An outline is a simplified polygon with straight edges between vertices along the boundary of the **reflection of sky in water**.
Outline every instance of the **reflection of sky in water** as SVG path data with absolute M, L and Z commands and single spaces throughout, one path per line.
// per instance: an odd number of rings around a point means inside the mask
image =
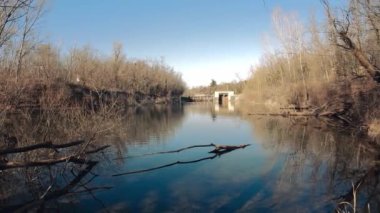
M 204 212 L 215 211 L 227 212 L 236 211 L 249 212 L 256 211 L 274 211 L 291 212 L 295 210 L 300 212 L 321 211 L 331 200 L 332 196 L 326 191 L 326 187 L 317 187 L 325 181 L 328 165 L 323 161 L 318 165 L 314 165 L 313 156 L 306 155 L 297 155 L 305 158 L 297 161 L 289 158 L 295 157 L 287 151 L 263 148 L 263 141 L 254 136 L 251 124 L 237 116 L 231 115 L 217 115 L 216 120 L 211 117 L 212 110 L 206 105 L 202 108 L 190 105 L 185 108 L 184 118 L 179 127 L 162 142 L 157 142 L 155 137 L 151 137 L 148 145 L 129 145 L 128 154 L 135 157 L 127 159 L 108 169 L 114 174 L 129 171 L 145 169 L 179 161 L 185 161 L 194 160 L 213 155 L 208 153 L 212 147 L 190 149 L 179 153 L 138 157 L 140 154 L 171 150 L 199 144 L 207 144 L 212 143 L 226 145 L 253 144 L 245 149 L 236 150 L 211 160 L 206 160 L 192 164 L 178 165 L 149 172 L 117 177 L 111 177 L 106 173 L 97 179 L 96 185 L 110 185 L 115 187 L 111 190 L 97 193 L 96 197 L 100 200 L 111 210 L 127 210 L 133 212 L 159 212 L 166 211 L 179 212 L 200 211 Z M 103 207 L 91 198 L 85 197 L 86 201 L 79 204 L 87 211 L 95 210 Z M 299 162 L 303 165 L 295 165 Z
M 136 174 L 99 180 L 98 184 L 105 184 L 116 186 L 113 190 L 98 193 L 97 198 L 103 201 L 106 206 L 112 206 L 116 208 L 125 208 L 132 211 L 157 211 L 168 210 L 172 211 L 187 210 L 210 210 L 229 207 L 230 202 L 238 203 L 236 201 L 247 186 L 260 179 L 260 176 L 266 173 L 272 168 L 273 158 L 268 151 L 261 148 L 252 136 L 250 124 L 236 116 L 230 116 L 218 115 L 214 121 L 211 115 L 211 109 L 204 107 L 205 113 L 191 110 L 191 106 L 185 112 L 185 118 L 180 127 L 163 143 L 156 143 L 153 136 L 148 146 L 135 145 L 128 148 L 128 153 L 137 157 L 125 159 L 124 164 L 111 171 L 115 173 L 143 169 L 180 161 L 193 160 L 213 155 L 208 153 L 212 147 L 190 149 L 179 153 L 138 157 L 139 154 L 171 150 L 198 144 L 207 144 L 212 143 L 226 145 L 253 144 L 244 149 L 234 151 L 212 160 L 207 160 L 193 164 L 177 165 L 159 170 L 140 174 Z M 93 203 L 92 208 L 98 208 Z

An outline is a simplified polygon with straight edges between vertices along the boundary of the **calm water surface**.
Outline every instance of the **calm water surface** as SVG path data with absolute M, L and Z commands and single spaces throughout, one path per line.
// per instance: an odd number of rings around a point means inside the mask
M 173 150 L 194 145 L 214 143 L 224 145 L 252 144 L 249 147 L 231 152 L 216 158 L 185 165 L 176 165 L 158 170 L 144 173 L 108 178 L 107 181 L 118 187 L 97 196 L 111 209 L 126 209 L 134 212 L 141 211 L 228 211 L 241 209 L 251 199 L 260 193 L 266 194 L 271 181 L 275 181 L 273 174 L 279 169 L 278 160 L 284 157 L 264 148 L 252 133 L 252 128 L 250 124 L 232 112 L 217 113 L 212 111 L 211 106 L 203 105 L 186 105 L 182 112 L 182 121 L 163 138 L 151 136 L 148 141 L 142 145 L 138 143 L 128 147 L 128 154 L 132 156 L 138 156 L 144 153 Z M 205 148 L 196 148 L 173 154 L 166 154 L 142 157 L 134 157 L 123 160 L 112 171 L 116 173 L 154 167 L 168 164 L 178 161 L 191 161 L 214 155 L 208 153 L 213 147 Z M 94 204 L 94 208 L 101 207 Z
M 138 109 L 126 120 L 127 130 L 127 139 L 109 140 L 113 147 L 103 154 L 103 159 L 82 182 L 90 181 L 85 187 L 99 189 L 87 193 L 62 196 L 53 202 L 62 211 L 89 212 L 264 212 L 333 212 L 342 197 L 348 194 L 353 184 L 362 180 L 361 189 L 358 193 L 358 207 L 369 208 L 375 213 L 379 208 L 378 170 L 374 161 L 375 157 L 358 145 L 358 138 L 343 132 L 326 131 L 323 124 L 304 119 L 296 120 L 290 118 L 244 117 L 234 107 L 226 108 L 205 104 L 190 104 L 185 106 L 157 109 Z M 250 144 L 250 146 L 218 156 L 208 153 L 213 147 L 193 148 L 177 153 L 150 155 L 145 154 L 174 150 L 195 145 L 211 144 L 232 145 Z M 171 166 L 151 171 L 117 176 L 112 175 L 152 168 L 171 164 Z M 172 164 L 179 161 L 190 163 L 184 164 Z

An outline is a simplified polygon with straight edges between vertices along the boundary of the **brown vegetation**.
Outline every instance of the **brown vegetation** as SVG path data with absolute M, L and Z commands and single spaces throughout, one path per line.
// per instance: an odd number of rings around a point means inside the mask
M 328 1 L 321 1 L 326 13 L 327 23 L 318 24 L 313 16 L 310 19 L 310 23 L 305 27 L 294 14 L 285 13 L 279 9 L 273 12 L 273 22 L 277 37 L 281 44 L 281 48 L 263 55 L 260 65 L 252 70 L 252 75 L 245 88 L 244 95 L 249 102 L 268 104 L 279 113 L 280 108 L 292 108 L 297 110 L 286 110 L 287 113 L 307 108 L 309 114 L 319 116 L 326 116 L 339 119 L 350 125 L 359 126 L 378 116 L 379 88 L 380 39 L 379 35 L 380 19 L 379 3 L 375 1 L 359 0 L 350 0 L 346 9 L 336 10 L 329 5 Z M 339 13 L 333 11 L 344 11 Z
M 111 150 L 117 155 L 122 156 L 127 151 L 126 142 L 131 141 L 147 140 L 172 123 L 161 121 L 171 112 L 167 111 L 154 119 L 139 120 L 133 117 L 136 109 L 126 109 L 126 105 L 138 105 L 148 103 L 167 103 L 180 96 L 184 90 L 184 83 L 180 75 L 162 61 L 155 61 L 128 59 L 124 54 L 121 43 L 115 43 L 113 53 L 109 56 L 100 55 L 90 47 L 73 48 L 64 54 L 54 45 L 37 41 L 35 26 L 44 10 L 44 0 L 0 0 L 0 168 L 1 172 L 0 203 L 0 211 L 43 211 L 45 202 L 68 194 L 73 195 L 86 193 L 92 195 L 92 191 L 106 189 L 108 187 L 90 187 L 86 186 L 97 176 L 90 173 L 97 161 L 104 161 L 102 153 L 112 144 Z M 134 121 L 140 125 L 131 126 Z
M 106 190 L 107 186 L 93 186 L 90 182 L 96 177 L 98 172 L 110 172 L 110 165 L 115 166 L 111 158 L 120 158 L 127 155 L 129 144 L 141 144 L 148 143 L 152 138 L 163 139 L 173 133 L 173 129 L 178 127 L 183 117 L 183 109 L 162 105 L 152 105 L 149 109 L 136 107 L 123 109 L 104 107 L 95 112 L 82 110 L 81 108 L 75 108 L 44 110 L 22 110 L 4 115 L 0 125 L 0 167 L 1 171 L 0 190 L 0 209 L 10 211 L 18 210 L 22 211 L 29 206 L 33 211 L 39 208 L 44 209 L 54 207 L 54 202 L 46 203 L 50 200 L 54 200 L 62 196 L 73 201 L 84 195 L 91 196 L 91 192 Z M 78 178 L 82 180 L 77 183 Z
M 234 81 L 226 83 L 218 83 L 214 80 L 212 80 L 209 86 L 200 86 L 191 88 L 185 91 L 184 96 L 192 96 L 198 94 L 203 94 L 210 95 L 214 93 L 216 91 L 234 91 L 236 95 L 237 94 L 240 94 L 243 90 L 245 83 L 246 82 L 241 80 L 239 81 Z
M 26 67 L 15 77 L 15 71 L 16 67 L 0 68 L 1 81 L 0 100 L 2 109 L 12 108 L 17 109 L 31 106 L 47 108 L 52 107 L 71 106 L 79 101 L 88 105 L 93 102 L 98 105 L 103 104 L 110 104 L 116 101 L 125 105 L 134 105 L 142 103 L 169 102 L 174 97 L 179 97 L 182 93 L 184 89 L 184 84 L 180 75 L 176 74 L 173 70 L 162 62 L 152 62 L 136 60 L 128 60 L 124 59 L 119 62 L 120 66 L 117 72 L 114 71 L 114 63 L 111 58 L 104 58 L 95 56 L 91 49 L 71 50 L 68 56 L 62 56 L 49 45 L 37 46 L 46 49 L 41 53 L 38 49 L 29 53 L 28 58 L 23 59 Z M 43 61 L 50 57 L 49 62 Z M 11 62 L 2 62 L 11 64 Z
M 111 56 L 100 56 L 95 50 L 88 46 L 73 48 L 64 54 L 57 48 L 50 44 L 36 42 L 34 26 L 43 12 L 43 1 L 33 0 L 8 0 L 0 2 L 0 96 L 1 110 L 12 108 L 22 108 L 31 106 L 44 107 L 59 107 L 71 100 L 73 91 L 67 91 L 82 89 L 80 96 L 91 100 L 95 98 L 99 103 L 107 95 L 107 103 L 114 99 L 122 99 L 122 104 L 133 105 L 146 102 L 166 102 L 171 101 L 171 97 L 178 97 L 184 92 L 184 83 L 180 75 L 162 61 L 135 60 L 127 59 L 123 52 L 123 45 L 115 42 Z

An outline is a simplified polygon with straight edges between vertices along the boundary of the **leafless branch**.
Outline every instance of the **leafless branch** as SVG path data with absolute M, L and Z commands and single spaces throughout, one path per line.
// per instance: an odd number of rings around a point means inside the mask
M 0 155 L 6 154 L 17 153 L 26 152 L 34 150 L 43 148 L 52 149 L 56 150 L 61 148 L 65 148 L 78 145 L 84 143 L 83 139 L 78 141 L 75 141 L 63 144 L 54 144 L 51 142 L 46 142 L 29 146 L 17 148 L 12 149 L 0 150 Z

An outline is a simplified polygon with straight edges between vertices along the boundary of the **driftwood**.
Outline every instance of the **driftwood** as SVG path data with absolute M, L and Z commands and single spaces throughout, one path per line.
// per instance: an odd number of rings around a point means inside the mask
M 54 144 L 51 142 L 46 142 L 33 145 L 24 147 L 14 148 L 10 149 L 0 150 L 0 155 L 6 154 L 17 153 L 26 152 L 38 149 L 46 148 L 47 149 L 53 149 L 58 152 L 58 150 L 56 149 L 62 148 L 66 148 L 84 143 L 83 139 L 78 141 L 75 141 L 63 144 Z
M 99 147 L 93 150 L 86 151 L 85 154 L 91 154 L 96 153 L 105 149 L 109 148 L 111 146 L 109 145 L 105 145 L 100 147 Z
M 319 107 L 311 108 L 308 109 L 310 110 L 300 111 L 291 111 L 293 112 L 288 111 L 277 113 L 248 113 L 248 115 L 253 116 L 271 116 L 292 117 L 307 117 L 326 118 L 337 121 L 339 121 L 343 122 L 345 126 L 350 126 L 354 127 L 357 125 L 347 116 L 345 116 L 349 111 L 352 107 L 352 103 L 348 102 L 332 102 L 330 103 L 326 103 Z M 279 109 L 283 109 L 285 108 L 281 108 Z
M 46 159 L 37 161 L 21 162 L 14 161 L 8 162 L 0 162 L 0 170 L 10 169 L 14 168 L 27 167 L 31 167 L 44 166 L 51 165 L 64 162 L 71 162 L 81 164 L 83 164 L 88 163 L 84 159 L 73 156 L 66 156 L 68 157 L 63 157 L 55 159 Z
M 190 149 L 194 148 L 211 147 L 215 147 L 217 146 L 212 143 L 211 144 L 201 145 L 195 145 L 179 149 L 175 150 L 159 152 L 145 154 L 141 156 L 155 155 L 160 154 L 176 153 L 184 151 Z
M 242 149 L 250 145 L 251 144 L 246 144 L 244 145 L 233 146 L 223 145 L 214 145 L 215 147 L 216 148 L 208 153 L 211 153 L 219 154 L 231 151 L 238 149 Z
M 196 145 L 183 148 L 176 150 L 163 152 L 151 153 L 147 155 L 159 154 L 174 153 L 180 152 L 184 150 L 201 147 L 214 147 L 216 148 L 208 153 L 213 153 L 213 155 L 211 156 L 200 158 L 195 160 L 185 161 L 178 161 L 171 163 L 151 168 L 138 170 L 120 173 L 112 175 L 113 176 L 121 176 L 133 174 L 142 173 L 156 170 L 181 164 L 190 164 L 199 162 L 207 160 L 211 160 L 217 157 L 237 149 L 242 149 L 250 145 L 250 144 L 241 145 L 235 146 L 229 146 L 221 145 L 210 144 L 206 145 Z
M 86 151 L 84 150 L 88 145 L 90 141 L 89 140 L 82 149 L 82 150 L 74 154 L 57 158 L 44 159 L 40 160 L 32 161 L 21 162 L 17 161 L 8 161 L 7 159 L 3 159 L 0 163 L 0 170 L 12 169 L 14 168 L 31 167 L 46 166 L 66 162 L 70 162 L 78 164 L 84 164 L 93 163 L 93 161 L 89 161 L 84 158 L 83 154 L 91 154 L 96 153 L 110 147 L 109 145 L 106 145 L 89 150 Z M 54 144 L 51 142 L 46 142 L 24 147 L 14 148 L 10 149 L 0 150 L 0 155 L 20 153 L 32 151 L 40 149 L 52 149 L 59 153 L 58 149 L 71 147 L 81 145 L 79 144 L 84 144 L 85 140 L 77 140 L 79 141 L 74 141 L 62 144 Z
M 146 169 L 132 171 L 128 172 L 120 173 L 112 175 L 113 176 L 121 176 L 133 174 L 142 173 L 156 170 L 164 168 L 173 166 L 179 164 L 188 164 L 200 162 L 206 160 L 214 159 L 214 158 L 218 156 L 216 153 L 215 155 L 198 159 L 189 161 L 178 161 L 171 163 L 155 167 Z
M 77 164 L 87 164 L 95 161 L 90 161 L 86 160 L 78 155 L 69 155 L 71 156 L 67 156 L 53 159 L 47 159 L 35 161 L 21 162 L 16 161 L 0 162 L 0 170 L 11 169 L 15 168 L 28 167 L 34 167 L 52 165 L 65 162 L 71 162 Z M 109 145 L 108 145 L 84 152 L 84 154 L 92 154 L 100 151 L 105 149 L 109 147 Z
M 215 149 L 208 153 L 215 153 L 216 150 L 222 151 L 223 149 L 244 148 L 247 146 L 249 146 L 249 144 L 245 145 L 234 146 L 230 146 L 216 145 L 212 143 L 211 144 L 201 145 L 195 145 L 182 148 L 175 150 L 158 152 L 150 153 L 134 156 L 128 156 L 119 158 L 115 158 L 114 160 L 118 160 L 130 158 L 141 157 L 155 155 L 164 154 L 177 153 L 190 149 L 196 148 L 211 147 L 215 147 Z M 245 147 L 242 147 L 243 146 Z

